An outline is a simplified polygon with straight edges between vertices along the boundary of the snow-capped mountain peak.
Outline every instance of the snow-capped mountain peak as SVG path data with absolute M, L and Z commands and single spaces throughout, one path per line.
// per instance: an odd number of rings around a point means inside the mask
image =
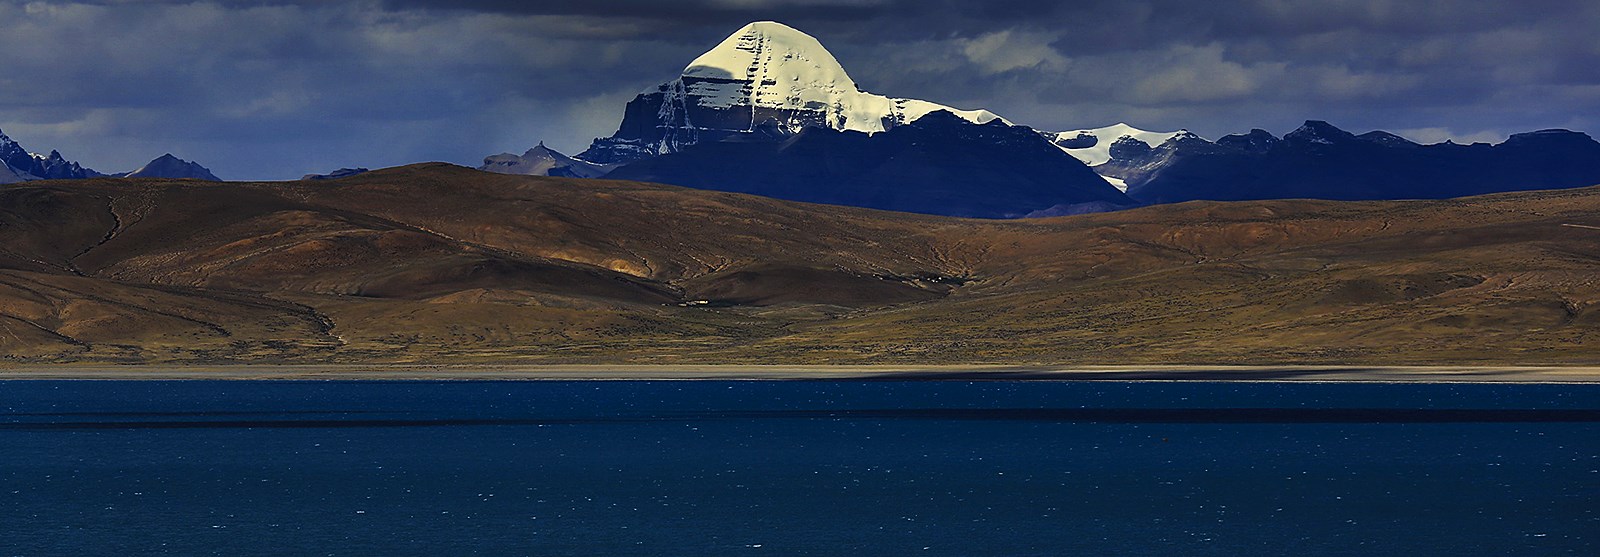
M 946 110 L 975 123 L 985 123 L 1000 117 L 985 110 L 961 110 L 930 102 L 911 99 L 895 99 L 863 92 L 834 56 L 814 37 L 779 22 L 759 21 L 748 24 L 690 63 L 679 76 L 684 95 L 694 97 L 700 106 L 718 108 L 739 106 L 794 111 L 824 111 L 824 124 L 831 128 L 872 133 L 915 120 L 933 111 Z M 803 125 L 803 121 L 783 122 L 779 123 Z
M 1111 161 L 1110 146 L 1123 137 L 1128 137 L 1154 147 L 1158 146 L 1175 137 L 1189 132 L 1185 130 L 1166 132 L 1155 132 L 1138 129 L 1123 122 L 1099 128 L 1066 131 L 1044 134 L 1050 141 L 1091 167 Z
M 764 105 L 798 107 L 808 100 L 820 100 L 826 97 L 858 92 L 859 88 L 835 58 L 815 38 L 780 23 L 764 21 L 748 24 L 713 48 L 695 59 L 683 70 L 681 77 L 712 80 L 712 86 L 702 85 L 696 93 L 708 101 L 742 102 L 751 101 Z M 738 87 L 715 87 L 716 82 L 725 81 L 754 81 L 758 86 L 741 92 Z M 771 94 L 796 88 L 797 98 Z
M 30 151 L 25 148 L 0 131 L 0 160 L 10 170 L 0 169 L 2 183 L 12 183 L 16 181 L 42 179 L 76 179 L 99 176 L 99 173 L 84 168 L 76 162 L 66 160 L 58 150 L 51 150 L 48 155 Z
M 986 110 L 962 110 L 929 101 L 895 98 L 864 92 L 818 39 L 778 22 L 762 21 L 746 25 L 688 64 L 677 78 L 640 94 L 627 108 L 622 125 L 613 137 L 600 139 L 578 159 L 601 164 L 619 163 L 674 152 L 689 145 L 767 131 L 763 127 L 793 133 L 810 126 L 873 134 L 914 121 L 941 109 L 978 124 L 1004 119 Z

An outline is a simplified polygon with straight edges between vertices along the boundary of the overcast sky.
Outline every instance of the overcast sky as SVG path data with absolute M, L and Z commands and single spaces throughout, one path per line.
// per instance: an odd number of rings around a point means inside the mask
M 382 167 L 434 159 L 476 166 L 486 154 L 524 150 L 540 141 L 570 154 L 616 129 L 624 103 L 645 88 L 674 77 L 690 60 L 751 20 L 779 20 L 817 37 L 867 91 L 992 111 L 1044 131 L 1096 127 L 1122 121 L 1151 130 L 1189 129 L 1209 138 L 1259 127 L 1281 135 L 1307 119 L 1324 119 L 1354 132 L 1387 129 L 1423 142 L 1500 140 L 1510 133 L 1554 126 L 1600 133 L 1600 3 L 1592 0 L 1256 0 L 1252 1 L 622 0 L 398 0 L 357 2 L 279 1 L 163 2 L 158 1 L 0 2 L 0 129 L 33 151 L 57 150 L 102 172 L 132 169 L 166 151 L 203 164 L 225 179 L 286 179 L 345 166 Z

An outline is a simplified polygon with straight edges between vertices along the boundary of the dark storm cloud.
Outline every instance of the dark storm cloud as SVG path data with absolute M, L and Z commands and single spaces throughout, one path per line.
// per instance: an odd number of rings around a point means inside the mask
M 747 21 L 780 20 L 819 37 L 867 91 L 991 110 L 1042 130 L 1090 127 L 1123 121 L 1154 130 L 1187 127 L 1209 137 L 1259 127 L 1285 133 L 1304 119 L 1327 119 L 1358 132 L 1382 127 L 1428 141 L 1503 138 L 1507 133 L 1549 126 L 1600 131 L 1600 3 L 1576 0 L 1526 1 L 1342 0 L 997 2 L 878 0 L 503 1 L 499 0 L 227 1 L 0 2 L 0 52 L 7 52 L 6 71 L 0 73 L 0 128 L 35 150 L 56 148 L 102 170 L 125 170 L 168 150 L 205 163 L 227 178 L 286 178 L 346 165 L 381 166 L 431 159 L 471 164 L 485 154 L 526 148 L 541 139 L 570 152 L 615 129 L 624 103 L 641 89 L 664 80 Z

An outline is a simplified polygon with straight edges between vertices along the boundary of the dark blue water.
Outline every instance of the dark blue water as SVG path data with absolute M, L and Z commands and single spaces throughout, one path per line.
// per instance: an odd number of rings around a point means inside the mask
M 0 381 L 0 555 L 1257 555 L 1600 555 L 1600 386 L 1480 385 L 978 382 L 42 382 Z

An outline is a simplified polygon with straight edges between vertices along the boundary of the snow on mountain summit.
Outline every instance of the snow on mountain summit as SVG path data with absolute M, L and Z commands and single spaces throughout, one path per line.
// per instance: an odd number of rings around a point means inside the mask
M 986 110 L 962 110 L 923 100 L 891 98 L 862 91 L 833 55 L 814 37 L 778 22 L 761 21 L 746 25 L 688 64 L 677 78 L 645 91 L 628 104 L 623 123 L 612 137 L 600 139 L 578 158 L 600 164 L 618 163 L 674 152 L 689 145 L 752 134 L 795 133 L 809 126 L 875 134 L 916 120 L 932 112 L 944 110 L 978 124 L 1002 118 Z
M 1118 140 L 1124 137 L 1129 137 L 1153 147 L 1158 146 L 1167 141 L 1186 132 L 1186 129 L 1169 132 L 1153 132 L 1135 128 L 1125 123 L 1120 123 L 1100 128 L 1067 131 L 1045 134 L 1047 139 L 1091 167 L 1111 161 L 1110 147 Z
M 936 110 L 946 110 L 975 123 L 986 123 L 999 117 L 985 110 L 961 110 L 929 102 L 910 99 L 895 99 L 863 92 L 829 51 L 814 37 L 778 22 L 763 21 L 750 23 L 689 64 L 680 77 L 686 79 L 684 94 L 696 97 L 701 106 L 720 107 L 747 106 L 772 109 L 825 112 L 825 124 L 833 129 L 878 132 L 892 125 L 908 123 Z

